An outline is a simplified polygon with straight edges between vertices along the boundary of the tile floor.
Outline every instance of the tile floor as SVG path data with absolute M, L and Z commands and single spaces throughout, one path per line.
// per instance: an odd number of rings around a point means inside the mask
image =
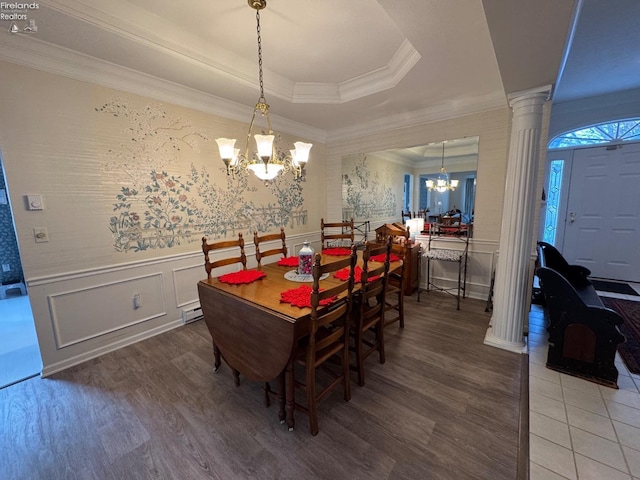
M 530 366 L 529 378 L 530 408 L 530 480 L 550 480 L 563 479 L 586 480 L 640 480 L 640 375 L 630 374 L 620 357 L 616 357 L 619 391 L 551 370 L 546 368 L 547 340 L 542 309 L 534 304 L 530 315 L 529 342 Z M 640 302 L 640 296 L 620 295 L 604 292 L 599 294 Z M 633 284 L 634 289 L 640 293 L 640 284 Z
M 0 388 L 40 373 L 42 364 L 29 297 L 25 295 L 16 295 L 16 291 L 10 291 L 5 299 L 0 300 Z

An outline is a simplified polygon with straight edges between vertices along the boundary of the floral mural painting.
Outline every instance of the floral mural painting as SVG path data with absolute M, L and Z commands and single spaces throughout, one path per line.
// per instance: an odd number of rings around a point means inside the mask
M 192 162 L 182 176 L 168 171 L 180 171 L 180 151 L 199 152 L 199 141 L 209 141 L 207 135 L 183 119 L 171 117 L 159 106 L 148 106 L 139 111 L 119 99 L 114 99 L 95 110 L 127 121 L 128 125 L 124 130 L 128 139 L 120 144 L 118 148 L 108 150 L 104 170 L 115 177 L 121 186 L 113 206 L 116 215 L 111 217 L 109 227 L 113 235 L 115 249 L 122 252 L 174 247 L 181 244 L 199 241 L 202 235 L 215 239 L 255 230 L 264 232 L 275 228 L 306 224 L 306 211 L 303 206 L 302 184 L 305 180 L 279 177 L 266 188 L 276 201 L 258 205 L 246 199 L 246 195 L 258 191 L 256 187 L 250 186 L 248 175 L 226 176 L 224 167 L 220 168 L 215 181 L 203 166 L 199 171 Z
M 393 189 L 394 184 L 392 171 L 384 168 L 374 169 L 367 161 L 366 155 L 355 160 L 355 165 L 350 169 L 343 171 L 343 192 L 344 214 L 345 218 L 351 217 L 355 219 L 370 219 L 392 217 L 397 213 L 397 196 Z

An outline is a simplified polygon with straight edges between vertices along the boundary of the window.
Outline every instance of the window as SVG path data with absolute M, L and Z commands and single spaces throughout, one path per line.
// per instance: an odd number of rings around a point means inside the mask
M 412 175 L 408 174 L 404 174 L 404 179 L 403 186 L 404 184 L 403 199 L 403 211 L 409 211 L 411 208 L 411 198 L 412 190 L 411 186 L 412 180 Z
M 549 179 L 547 187 L 546 207 L 545 214 L 543 237 L 543 241 L 548 243 L 554 245 L 556 237 L 558 218 L 558 214 L 562 181 L 564 165 L 564 160 L 552 160 L 550 163 Z
M 549 143 L 549 149 L 555 149 L 580 146 L 604 144 L 604 143 L 630 141 L 640 141 L 640 118 L 630 119 L 599 124 L 564 133 L 557 136 Z

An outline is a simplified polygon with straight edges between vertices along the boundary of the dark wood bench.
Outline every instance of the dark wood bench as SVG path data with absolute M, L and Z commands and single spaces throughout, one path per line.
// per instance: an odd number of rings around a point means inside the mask
M 546 367 L 551 369 L 590 380 L 610 387 L 617 388 L 618 371 L 614 363 L 617 345 L 625 340 L 617 327 L 624 322 L 618 313 L 605 307 L 588 277 L 591 271 L 581 266 L 568 264 L 560 252 L 550 244 L 543 242 L 538 242 L 538 266 L 537 273 L 545 300 L 548 321 L 549 347 Z

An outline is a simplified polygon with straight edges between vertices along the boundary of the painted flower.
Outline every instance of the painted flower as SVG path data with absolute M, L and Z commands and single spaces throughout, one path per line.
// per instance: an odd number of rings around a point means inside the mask
M 159 180 L 162 180 L 164 177 L 164 175 L 160 173 L 156 173 L 155 178 Z
M 161 204 L 162 202 L 161 198 L 157 196 L 156 196 L 152 198 L 153 203 L 156 204 Z
M 173 181 L 169 180 L 164 184 L 169 188 L 171 188 L 175 186 L 175 183 Z
M 138 221 L 140 217 L 139 216 L 136 212 L 131 212 L 130 217 L 131 215 L 131 217 L 134 221 Z
M 187 200 L 187 196 L 183 194 L 179 196 L 179 201 L 181 202 L 185 202 Z

